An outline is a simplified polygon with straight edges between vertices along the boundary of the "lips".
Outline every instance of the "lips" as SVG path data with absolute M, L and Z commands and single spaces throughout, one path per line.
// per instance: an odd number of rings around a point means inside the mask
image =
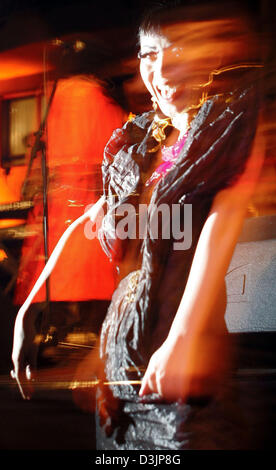
M 181 87 L 181 89 L 175 86 L 167 85 L 168 84 L 164 85 L 157 85 L 153 88 L 155 88 L 156 95 L 158 99 L 162 98 L 161 99 L 169 103 L 173 102 L 175 100 L 179 97 L 179 95 L 183 93 L 183 89 Z
M 167 101 L 171 101 L 176 92 L 176 88 L 175 87 L 171 87 L 167 85 L 161 87 L 157 86 L 156 89 L 156 90 L 161 97 L 163 99 Z

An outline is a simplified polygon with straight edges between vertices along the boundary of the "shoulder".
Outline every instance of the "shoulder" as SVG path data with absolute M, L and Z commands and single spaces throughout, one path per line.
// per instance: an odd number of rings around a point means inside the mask
M 153 119 L 154 113 L 150 111 L 136 116 L 132 115 L 132 118 L 126 121 L 122 128 L 115 129 L 112 134 L 105 148 L 104 155 L 110 158 L 115 156 L 123 147 L 132 145 L 137 143 L 141 141 L 145 137 L 148 128 L 151 124 Z
M 230 121 L 234 119 L 238 116 L 257 116 L 260 104 L 260 95 L 256 86 L 253 85 L 247 88 L 237 89 L 231 92 L 219 95 L 215 95 L 211 97 L 204 102 L 196 116 L 197 127 L 201 127 L 201 125 L 205 125 L 206 123 L 214 125 L 215 122 L 220 122 L 224 119 Z

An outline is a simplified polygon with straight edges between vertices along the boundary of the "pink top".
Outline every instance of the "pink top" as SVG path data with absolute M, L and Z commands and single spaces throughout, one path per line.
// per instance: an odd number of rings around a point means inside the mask
M 178 157 L 179 153 L 182 149 L 186 141 L 187 137 L 187 133 L 172 146 L 168 147 L 164 146 L 161 147 L 162 157 L 162 162 L 156 169 L 148 180 L 146 181 L 145 186 L 147 187 L 156 182 L 168 172 Z

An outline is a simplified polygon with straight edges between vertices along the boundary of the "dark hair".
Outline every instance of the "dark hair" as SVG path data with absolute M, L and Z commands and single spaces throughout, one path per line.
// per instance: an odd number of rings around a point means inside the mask
M 165 1 L 155 1 L 148 7 L 142 17 L 138 30 L 138 38 L 142 34 L 155 33 L 159 33 L 161 29 L 162 25 L 167 25 L 181 22 L 214 20 L 231 16 L 242 18 L 249 23 L 252 19 L 249 10 L 236 1 L 230 0 L 224 2 L 213 0 L 197 0 L 187 0 L 183 1 L 179 0 Z
M 142 33 L 146 34 L 152 32 L 160 32 L 161 26 L 165 23 L 169 22 L 172 16 L 175 17 L 175 13 L 177 8 L 179 8 L 179 1 L 171 2 L 159 1 L 151 4 L 151 6 L 147 8 L 146 12 L 144 13 L 139 26 L 138 35 L 142 34 Z
M 139 39 L 143 34 L 162 33 L 162 27 L 177 24 L 183 27 L 183 38 L 187 34 L 187 39 L 195 39 L 195 44 L 203 48 L 209 44 L 222 46 L 219 68 L 220 79 L 212 80 L 209 90 L 212 94 L 221 93 L 231 85 L 232 88 L 238 88 L 259 80 L 262 73 L 262 59 L 260 46 L 258 42 L 258 35 L 254 34 L 254 27 L 248 10 L 235 1 L 218 2 L 214 0 L 207 2 L 203 0 L 193 1 L 186 0 L 185 2 L 155 2 L 148 10 L 144 16 L 139 29 Z M 193 32 L 185 31 L 185 25 L 191 23 L 202 23 L 203 28 L 196 28 Z M 198 72 L 203 74 L 207 73 L 204 60 L 202 60 L 202 67 Z M 207 28 L 204 22 L 210 22 Z M 240 49 L 236 44 L 241 44 Z M 186 80 L 190 79 L 187 74 Z

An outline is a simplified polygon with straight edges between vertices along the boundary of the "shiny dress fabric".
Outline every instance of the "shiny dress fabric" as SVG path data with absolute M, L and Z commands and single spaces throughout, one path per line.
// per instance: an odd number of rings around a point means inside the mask
M 247 436 L 247 427 L 241 413 L 237 411 L 237 404 L 228 390 L 228 397 L 193 401 L 186 403 L 164 403 L 153 396 L 146 402 L 142 402 L 137 399 L 120 401 L 120 408 L 116 410 L 116 419 L 112 420 L 110 417 L 102 423 L 99 412 L 96 417 L 97 450 L 239 450 L 248 449 L 250 445 Z M 101 401 L 100 395 L 97 403 Z
M 101 241 L 103 248 L 117 262 L 121 280 L 113 296 L 101 333 L 100 358 L 102 362 L 102 385 L 98 387 L 97 398 L 98 419 L 97 424 L 97 449 L 237 449 L 243 441 L 239 435 L 242 430 L 239 413 L 234 411 L 232 388 L 229 384 L 219 396 L 183 403 L 164 403 L 155 395 L 149 395 L 142 402 L 138 395 L 139 385 L 135 385 L 135 380 L 141 380 L 151 355 L 165 340 L 183 293 L 197 242 L 214 197 L 218 191 L 231 185 L 243 170 L 249 155 L 255 132 L 258 112 L 257 91 L 252 87 L 222 97 L 216 96 L 204 103 L 193 120 L 185 143 L 176 161 L 167 174 L 158 181 L 151 192 L 147 193 L 144 185 L 154 168 L 154 153 L 149 151 L 157 144 L 151 136 L 153 113 L 146 113 L 127 123 L 121 130 L 115 131 L 106 148 L 103 164 L 104 189 L 107 200 L 107 212 L 102 224 Z M 147 216 L 150 221 L 160 204 L 179 204 L 181 209 L 186 204 L 192 204 L 192 243 L 190 248 L 185 250 L 175 250 L 173 236 L 168 239 L 154 238 L 150 228 L 143 240 L 124 240 L 119 243 L 114 238 L 114 213 L 124 203 L 134 204 L 138 211 L 138 203 L 147 201 Z

